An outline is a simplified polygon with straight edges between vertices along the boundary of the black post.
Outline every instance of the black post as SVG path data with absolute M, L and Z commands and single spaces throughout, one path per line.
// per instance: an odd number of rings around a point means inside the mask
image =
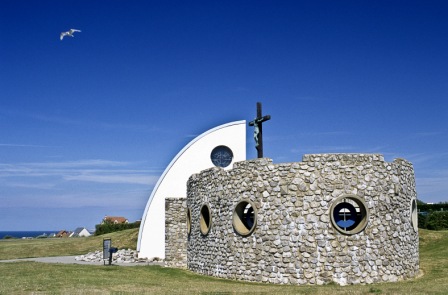
M 112 251 L 109 250 L 109 267 L 112 263 L 112 259 L 113 255 Z
M 259 123 L 258 145 L 256 146 L 258 158 L 263 158 L 263 147 L 262 126 L 262 122 Z M 260 118 L 262 118 L 262 107 L 261 102 L 257 102 L 257 119 Z

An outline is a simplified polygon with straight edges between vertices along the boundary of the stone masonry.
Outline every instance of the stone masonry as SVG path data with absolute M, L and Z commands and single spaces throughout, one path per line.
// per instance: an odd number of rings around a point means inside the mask
M 171 267 L 186 268 L 187 254 L 187 238 L 186 211 L 187 213 L 186 199 L 172 198 L 167 198 L 165 201 L 165 240 L 165 264 Z
M 391 282 L 417 276 L 419 270 L 418 233 L 412 215 L 412 205 L 416 198 L 413 164 L 401 159 L 396 159 L 391 163 L 385 162 L 381 154 L 311 154 L 303 156 L 302 162 L 278 164 L 273 164 L 271 159 L 265 158 L 235 163 L 232 169 L 211 168 L 191 176 L 187 185 L 187 199 L 166 200 L 166 260 L 168 265 L 184 267 L 198 273 L 222 278 L 281 284 L 323 284 L 335 282 L 341 285 L 350 284 L 382 282 Z M 365 205 L 365 225 L 356 233 L 340 231 L 332 218 L 334 203 L 348 195 Z M 256 224 L 251 234 L 243 235 L 236 231 L 231 220 L 235 207 L 242 199 L 252 203 L 256 213 Z M 205 234 L 200 231 L 201 208 L 205 205 L 210 209 L 209 231 Z M 187 209 L 191 212 L 191 232 L 187 233 Z

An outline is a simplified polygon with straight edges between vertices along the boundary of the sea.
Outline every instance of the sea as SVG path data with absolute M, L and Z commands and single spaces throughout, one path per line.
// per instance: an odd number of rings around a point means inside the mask
M 54 233 L 58 233 L 60 231 L 49 230 L 45 230 L 47 231 L 0 231 L 0 239 L 2 239 L 6 236 L 8 236 L 16 238 L 37 238 L 35 237 L 46 235 L 46 236 L 50 235 Z

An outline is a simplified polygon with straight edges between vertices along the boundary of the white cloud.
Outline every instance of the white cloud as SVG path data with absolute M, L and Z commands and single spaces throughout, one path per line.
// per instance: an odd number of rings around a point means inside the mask
M 51 147 L 49 146 L 40 145 L 24 144 L 16 144 L 2 143 L 4 144 L 0 144 L 0 147 L 25 147 L 38 148 L 42 148 Z
M 86 160 L 59 162 L 27 163 L 9 164 L 0 164 L 0 177 L 4 185 L 12 187 L 26 187 L 25 182 L 30 187 L 34 186 L 43 188 L 46 187 L 50 188 L 55 186 L 62 181 L 79 181 L 105 183 L 154 185 L 162 171 L 161 169 L 150 170 L 146 169 L 139 169 L 140 163 L 113 161 L 96 159 L 94 160 Z M 46 182 L 45 186 L 39 185 Z M 39 184 L 37 178 L 41 179 Z
M 2 181 L 2 185 L 5 186 L 17 188 L 36 189 L 41 189 L 46 190 L 55 188 L 55 183 L 47 183 L 45 182 L 33 183 L 22 181 L 23 182 L 17 181 L 7 181 L 9 182 Z
M 26 163 L 25 165 L 31 167 L 52 168 L 57 167 L 64 168 L 87 167 L 91 166 L 92 167 L 108 167 L 127 166 L 132 164 L 130 162 L 116 161 L 105 160 L 99 159 L 91 159 L 87 160 L 70 161 L 62 162 L 50 162 Z
M 64 179 L 70 181 L 82 181 L 104 183 L 113 183 L 120 184 L 124 183 L 135 184 L 149 185 L 153 185 L 158 181 L 158 176 L 153 176 L 137 174 L 115 174 L 117 173 L 112 174 L 108 173 L 104 174 L 90 173 L 84 173 L 81 175 L 68 175 L 64 176 Z
M 58 209 L 71 208 L 100 207 L 113 207 L 131 209 L 143 209 L 150 195 L 151 190 L 149 187 L 146 189 L 122 189 L 118 190 L 114 188 L 110 188 L 99 189 L 92 191 L 65 191 L 53 190 L 44 193 L 34 192 L 18 195 L 11 196 L 5 195 L 0 196 L 0 201 L 2 204 L 2 208 L 60 208 Z
M 22 117 L 29 118 L 40 121 L 66 125 L 73 125 L 86 127 L 90 128 L 113 129 L 124 129 L 136 131 L 153 132 L 157 132 L 161 130 L 161 128 L 154 126 L 150 126 L 142 124 L 116 123 L 105 122 L 97 121 L 90 121 L 83 118 L 75 118 L 59 117 L 45 114 L 37 113 L 26 112 L 21 110 L 0 110 L 0 114 L 1 114 L 13 117 Z

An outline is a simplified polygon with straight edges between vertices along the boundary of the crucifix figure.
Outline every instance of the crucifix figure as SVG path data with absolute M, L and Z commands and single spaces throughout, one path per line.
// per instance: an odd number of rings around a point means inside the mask
M 271 115 L 262 116 L 262 106 L 260 102 L 257 102 L 257 116 L 253 121 L 249 122 L 249 126 L 254 126 L 254 134 L 255 144 L 258 154 L 258 158 L 262 158 L 263 156 L 263 151 L 262 130 L 262 124 L 263 122 L 271 119 Z

